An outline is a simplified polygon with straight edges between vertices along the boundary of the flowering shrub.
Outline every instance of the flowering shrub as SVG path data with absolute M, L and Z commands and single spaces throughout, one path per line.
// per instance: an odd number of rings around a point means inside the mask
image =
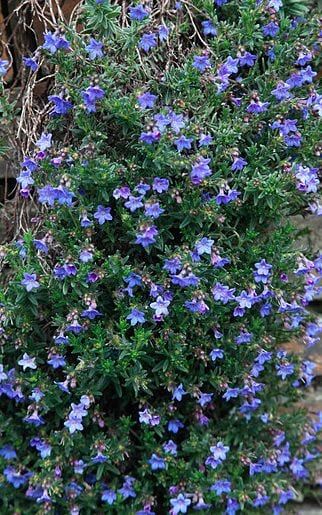
M 305 256 L 293 246 L 297 235 L 289 216 L 298 213 L 322 213 L 317 194 L 319 185 L 317 165 L 321 98 L 315 90 L 318 26 L 316 19 L 289 19 L 280 0 L 201 0 L 124 5 L 103 0 L 87 0 L 83 6 L 78 33 L 70 26 L 45 33 L 43 46 L 24 60 L 30 74 L 37 73 L 43 58 L 55 69 L 56 81 L 49 97 L 48 120 L 31 154 L 25 156 L 18 180 L 25 203 L 36 201 L 40 207 L 31 229 L 1 251 L 10 279 L 3 288 L 1 311 L 2 366 L 0 376 L 2 445 L 0 451 L 2 513 L 59 513 L 176 514 L 199 510 L 209 513 L 280 513 L 309 477 L 317 452 L 317 431 L 322 428 L 322 416 L 310 419 L 298 403 L 304 389 L 313 379 L 313 364 L 283 350 L 283 343 L 297 337 L 309 347 L 316 342 L 321 328 L 305 308 L 319 289 L 322 256 Z

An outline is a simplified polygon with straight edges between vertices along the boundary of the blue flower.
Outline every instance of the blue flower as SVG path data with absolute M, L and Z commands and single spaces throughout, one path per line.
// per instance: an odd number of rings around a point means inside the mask
M 197 161 L 193 166 L 190 175 L 191 180 L 192 184 L 196 185 L 200 185 L 204 180 L 207 177 L 212 175 L 212 171 L 208 165 L 210 163 L 211 159 L 209 158 L 199 157 Z
M 157 470 L 161 470 L 166 468 L 166 464 L 164 458 L 161 457 L 153 453 L 151 457 L 148 461 L 153 471 Z
M 172 400 L 176 400 L 180 402 L 182 400 L 183 396 L 187 394 L 187 393 L 184 389 L 183 385 L 181 383 L 179 386 L 174 389 L 173 393 Z
M 21 280 L 21 285 L 25 287 L 27 291 L 28 292 L 29 292 L 40 287 L 40 283 L 36 280 L 36 274 L 32 273 L 33 274 L 25 273 L 24 274 L 22 282 Z
M 143 248 L 146 248 L 156 242 L 155 237 L 158 233 L 157 227 L 153 225 L 154 226 L 143 226 L 137 236 L 135 243 L 142 245 Z
M 202 22 L 202 26 L 204 35 L 215 36 L 217 35 L 217 31 L 213 24 L 211 20 L 206 20 Z
M 38 70 L 38 65 L 37 61 L 33 58 L 29 57 L 23 57 L 23 62 L 26 67 L 32 69 L 30 70 L 34 71 L 34 72 Z
M 168 190 L 169 186 L 169 181 L 168 179 L 156 177 L 153 182 L 152 187 L 152 189 L 158 193 L 162 193 Z
M 138 209 L 144 206 L 143 202 L 142 201 L 143 196 L 137 197 L 130 195 L 128 200 L 125 202 L 124 206 L 132 212 L 134 212 Z
M 110 505 L 112 505 L 115 501 L 117 497 L 116 493 L 114 490 L 110 489 L 104 489 L 102 493 L 101 499 L 103 502 L 107 502 Z
M 187 138 L 183 135 L 182 134 L 179 138 L 174 141 L 174 143 L 176 146 L 178 151 L 180 152 L 185 149 L 189 150 L 190 148 L 191 150 L 191 145 L 193 141 L 193 138 Z
M 156 101 L 158 97 L 156 95 L 149 93 L 151 92 L 147 92 L 142 94 L 137 97 L 138 101 L 140 107 L 144 109 L 147 108 L 153 108 Z
M 231 481 L 230 481 L 226 479 L 220 479 L 222 480 L 217 480 L 210 488 L 210 490 L 215 492 L 217 494 L 215 495 L 220 495 L 223 493 L 230 493 L 231 491 Z
M 161 208 L 159 203 L 157 202 L 150 202 L 145 204 L 145 210 L 144 214 L 147 216 L 155 219 L 159 217 L 165 210 L 162 208 Z
M 142 4 L 138 4 L 135 6 L 131 6 L 129 9 L 130 14 L 129 15 L 132 20 L 142 21 L 143 20 L 147 17 L 149 13 L 148 12 L 144 7 Z
M 192 66 L 202 73 L 204 72 L 212 66 L 210 61 L 207 55 L 202 55 L 204 56 L 195 56 L 193 61 Z
M 8 69 L 9 62 L 6 60 L 0 59 L 0 77 L 4 76 L 6 73 Z
M 242 66 L 247 66 L 252 67 L 254 64 L 257 58 L 257 56 L 247 51 L 244 51 L 239 57 L 239 65 Z
M 112 215 L 110 214 L 111 208 L 109 207 L 105 207 L 101 205 L 98 205 L 97 208 L 96 212 L 94 214 L 94 218 L 97 219 L 98 223 L 101 225 L 102 225 L 107 221 L 109 221 L 113 219 Z
M 258 283 L 259 282 L 266 284 L 271 274 L 272 265 L 268 263 L 267 263 L 265 259 L 263 259 L 259 262 L 255 264 L 255 268 L 257 269 L 253 272 L 255 281 Z
M 173 419 L 168 422 L 168 429 L 169 431 L 174 433 L 174 434 L 178 433 L 179 429 L 183 428 L 184 426 L 184 425 L 180 420 L 176 419 Z
M 266 36 L 275 37 L 278 33 L 279 32 L 279 28 L 278 24 L 274 22 L 271 22 L 266 25 L 262 27 L 262 31 L 265 37 Z
M 1 456 L 6 460 L 11 460 L 17 458 L 17 454 L 13 447 L 10 445 L 5 445 L 1 448 L 0 449 L 0 456 Z
M 222 349 L 218 348 L 215 348 L 217 349 L 213 349 L 210 353 L 210 356 L 212 360 L 212 361 L 216 361 L 218 359 L 223 359 L 224 357 L 224 353 Z
M 89 55 L 90 60 L 94 60 L 97 58 L 103 57 L 103 43 L 94 39 L 95 38 L 90 38 L 90 42 L 89 43 L 85 48 Z
M 126 317 L 128 321 L 129 319 L 132 327 L 139 323 L 142 324 L 146 321 L 145 320 L 144 313 L 141 311 L 135 308 L 131 310 L 130 314 Z
M 171 440 L 170 440 L 164 444 L 163 445 L 163 450 L 168 454 L 172 454 L 170 455 L 176 456 L 177 454 L 177 445 Z
M 150 34 L 144 34 L 140 40 L 139 43 L 139 48 L 143 49 L 146 53 L 147 52 L 151 49 L 157 46 L 157 39 L 156 34 L 152 33 L 148 33 Z
M 161 42 L 167 40 L 169 35 L 170 30 L 169 29 L 165 24 L 161 24 L 163 25 L 159 25 L 158 30 L 159 38 Z
M 89 86 L 86 90 L 82 92 L 82 96 L 86 110 L 91 113 L 96 111 L 96 103 L 100 100 L 105 96 L 105 93 L 103 89 L 96 85 L 97 86 Z
M 180 513 L 187 513 L 188 508 L 191 504 L 191 500 L 185 497 L 184 494 L 180 493 L 177 498 L 170 499 L 171 507 L 172 505 L 172 509 L 171 511 L 173 515 L 176 515 Z
M 69 43 L 64 37 L 57 34 L 53 34 L 52 32 L 49 32 L 44 34 L 44 43 L 42 47 L 43 49 L 48 50 L 51 54 L 55 54 L 59 49 L 65 49 L 65 50 L 70 48 L 70 44 Z
M 212 247 L 214 243 L 214 240 L 204 237 L 199 241 L 198 241 L 195 247 L 197 254 L 200 256 L 204 254 L 211 254 L 212 250 Z
M 63 115 L 67 114 L 71 109 L 73 106 L 71 102 L 67 100 L 66 100 L 60 96 L 54 95 L 49 95 L 48 100 L 54 103 L 54 107 L 52 111 L 52 114 Z
M 23 353 L 23 358 L 18 361 L 18 364 L 23 367 L 23 371 L 24 371 L 28 368 L 33 369 L 37 369 L 37 366 L 35 362 L 36 358 L 34 357 L 30 357 L 27 353 Z
M 52 134 L 43 132 L 40 137 L 36 142 L 36 144 L 39 148 L 42 152 L 43 151 L 51 147 L 52 143 Z
M 156 317 L 157 316 L 165 316 L 169 314 L 168 307 L 170 305 L 170 301 L 160 296 L 158 296 L 155 302 L 151 303 L 150 306 L 155 312 Z

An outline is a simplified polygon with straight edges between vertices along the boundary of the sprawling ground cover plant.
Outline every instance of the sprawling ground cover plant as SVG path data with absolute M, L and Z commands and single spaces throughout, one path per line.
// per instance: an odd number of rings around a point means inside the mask
M 279 0 L 198 0 L 139 4 L 111 3 L 106 0 L 86 0 L 76 32 L 73 27 L 57 27 L 44 35 L 44 45 L 24 61 L 32 77 L 44 61 L 56 71 L 55 87 L 49 96 L 48 119 L 32 153 L 25 156 L 18 180 L 26 204 L 36 200 L 40 207 L 31 229 L 1 251 L 8 278 L 1 297 L 1 326 L 1 513 L 57 513 L 176 514 L 199 510 L 209 513 L 280 513 L 309 477 L 317 453 L 317 432 L 322 426 L 322 417 L 309 417 L 298 405 L 304 387 L 312 382 L 313 364 L 283 351 L 283 343 L 297 337 L 308 346 L 314 345 L 321 329 L 306 309 L 319 287 L 322 256 L 305 256 L 293 247 L 297 234 L 289 218 L 296 213 L 322 213 L 318 200 L 318 118 L 321 113 L 321 98 L 315 90 L 318 26 L 315 19 L 290 19 Z

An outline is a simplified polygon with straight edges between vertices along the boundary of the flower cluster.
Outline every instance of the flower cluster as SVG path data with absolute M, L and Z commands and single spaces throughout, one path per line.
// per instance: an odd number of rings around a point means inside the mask
M 38 206 L 30 228 L 0 251 L 10 277 L 0 294 L 0 394 L 2 399 L 0 463 L 5 510 L 28 513 L 77 513 L 176 514 L 198 511 L 209 513 L 281 513 L 310 475 L 319 454 L 318 433 L 322 428 L 322 414 L 311 417 L 294 405 L 314 379 L 314 363 L 288 352 L 283 344 L 296 337 L 309 348 L 317 342 L 322 329 L 307 307 L 321 289 L 322 255 L 302 254 L 294 244 L 297 232 L 291 225 L 291 214 L 322 213 L 318 196 L 320 185 L 318 166 L 321 96 L 315 89 L 318 26 L 314 16 L 305 21 L 288 17 L 280 0 L 264 1 L 167 2 L 164 9 L 156 2 L 123 4 L 122 10 L 107 0 L 85 0 L 79 34 L 73 25 L 45 32 L 43 45 L 23 60 L 33 81 L 45 62 L 56 71 L 41 134 L 24 159 L 17 179 L 23 202 Z M 5 74 L 7 63 L 0 62 L 0 76 Z

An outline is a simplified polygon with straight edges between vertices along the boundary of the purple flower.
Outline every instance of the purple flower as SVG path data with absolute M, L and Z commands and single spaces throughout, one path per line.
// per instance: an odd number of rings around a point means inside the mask
M 35 362 L 36 358 L 34 356 L 33 358 L 31 357 L 26 353 L 24 353 L 23 356 L 23 358 L 18 361 L 18 364 L 23 367 L 23 371 L 24 371 L 28 368 L 33 369 L 37 369 L 37 366 Z
M 155 237 L 158 233 L 157 227 L 153 225 L 154 226 L 145 226 L 140 229 L 140 233 L 137 236 L 135 243 L 142 245 L 143 248 L 146 248 L 152 244 L 156 242 Z
M 127 320 L 130 320 L 131 326 L 134 326 L 139 323 L 139 324 L 143 324 L 145 321 L 144 313 L 141 311 L 135 308 L 133 309 L 132 309 L 130 313 L 127 317 Z
M 212 175 L 211 168 L 207 165 L 211 162 L 210 158 L 208 158 L 200 157 L 197 161 L 193 166 L 190 174 L 191 182 L 195 185 L 200 185 L 206 177 Z
M 140 107 L 144 109 L 149 108 L 153 108 L 156 101 L 158 97 L 155 95 L 148 92 L 142 94 L 137 97 L 138 101 Z
M 249 104 L 247 108 L 247 112 L 253 114 L 258 114 L 262 113 L 266 111 L 269 105 L 269 102 L 260 102 L 262 101 L 252 99 L 250 104 Z
M 178 271 L 182 269 L 182 265 L 181 260 L 177 257 L 175 257 L 171 259 L 165 259 L 163 269 L 164 269 L 169 272 L 169 273 L 174 274 Z
M 97 58 L 103 57 L 103 43 L 94 39 L 95 38 L 90 38 L 90 42 L 89 43 L 85 48 L 89 55 L 90 60 L 94 60 Z
M 94 218 L 97 219 L 98 223 L 101 225 L 105 223 L 107 221 L 109 221 L 113 219 L 112 215 L 110 214 L 111 208 L 109 207 L 105 207 L 101 205 L 98 205 L 97 208 L 96 212 L 94 214 Z
M 29 292 L 40 287 L 40 283 L 36 280 L 36 274 L 34 274 L 24 273 L 23 280 L 21 281 L 21 285 L 25 287 L 27 291 L 28 292 Z
M 158 193 L 162 193 L 168 190 L 169 186 L 169 181 L 168 179 L 156 177 L 153 182 L 152 187 L 152 189 Z
M 147 52 L 151 49 L 157 46 L 157 38 L 156 34 L 152 33 L 148 33 L 150 34 L 144 34 L 140 40 L 139 43 L 139 48 L 145 50 L 143 51 Z
M 304 66 L 309 62 L 312 60 L 312 53 L 309 51 L 305 50 L 300 52 L 298 58 L 295 63 L 296 65 L 300 66 Z
M 180 513 L 187 513 L 187 509 L 191 504 L 191 500 L 185 497 L 184 494 L 180 493 L 177 498 L 170 499 L 170 503 L 172 507 L 171 511 L 172 515 L 176 515 Z
M 202 55 L 204 56 L 195 56 L 192 65 L 193 67 L 202 73 L 204 72 L 212 66 L 210 61 L 207 55 Z
M 148 16 L 148 12 L 144 7 L 142 4 L 138 4 L 134 6 L 131 6 L 129 9 L 129 15 L 131 20 L 134 20 L 141 21 L 147 17 Z
M 166 467 L 165 459 L 153 453 L 151 457 L 148 461 L 149 465 L 150 464 L 152 471 L 165 469 Z
M 213 24 L 211 20 L 206 20 L 201 23 L 204 35 L 215 36 L 217 35 L 217 31 Z

